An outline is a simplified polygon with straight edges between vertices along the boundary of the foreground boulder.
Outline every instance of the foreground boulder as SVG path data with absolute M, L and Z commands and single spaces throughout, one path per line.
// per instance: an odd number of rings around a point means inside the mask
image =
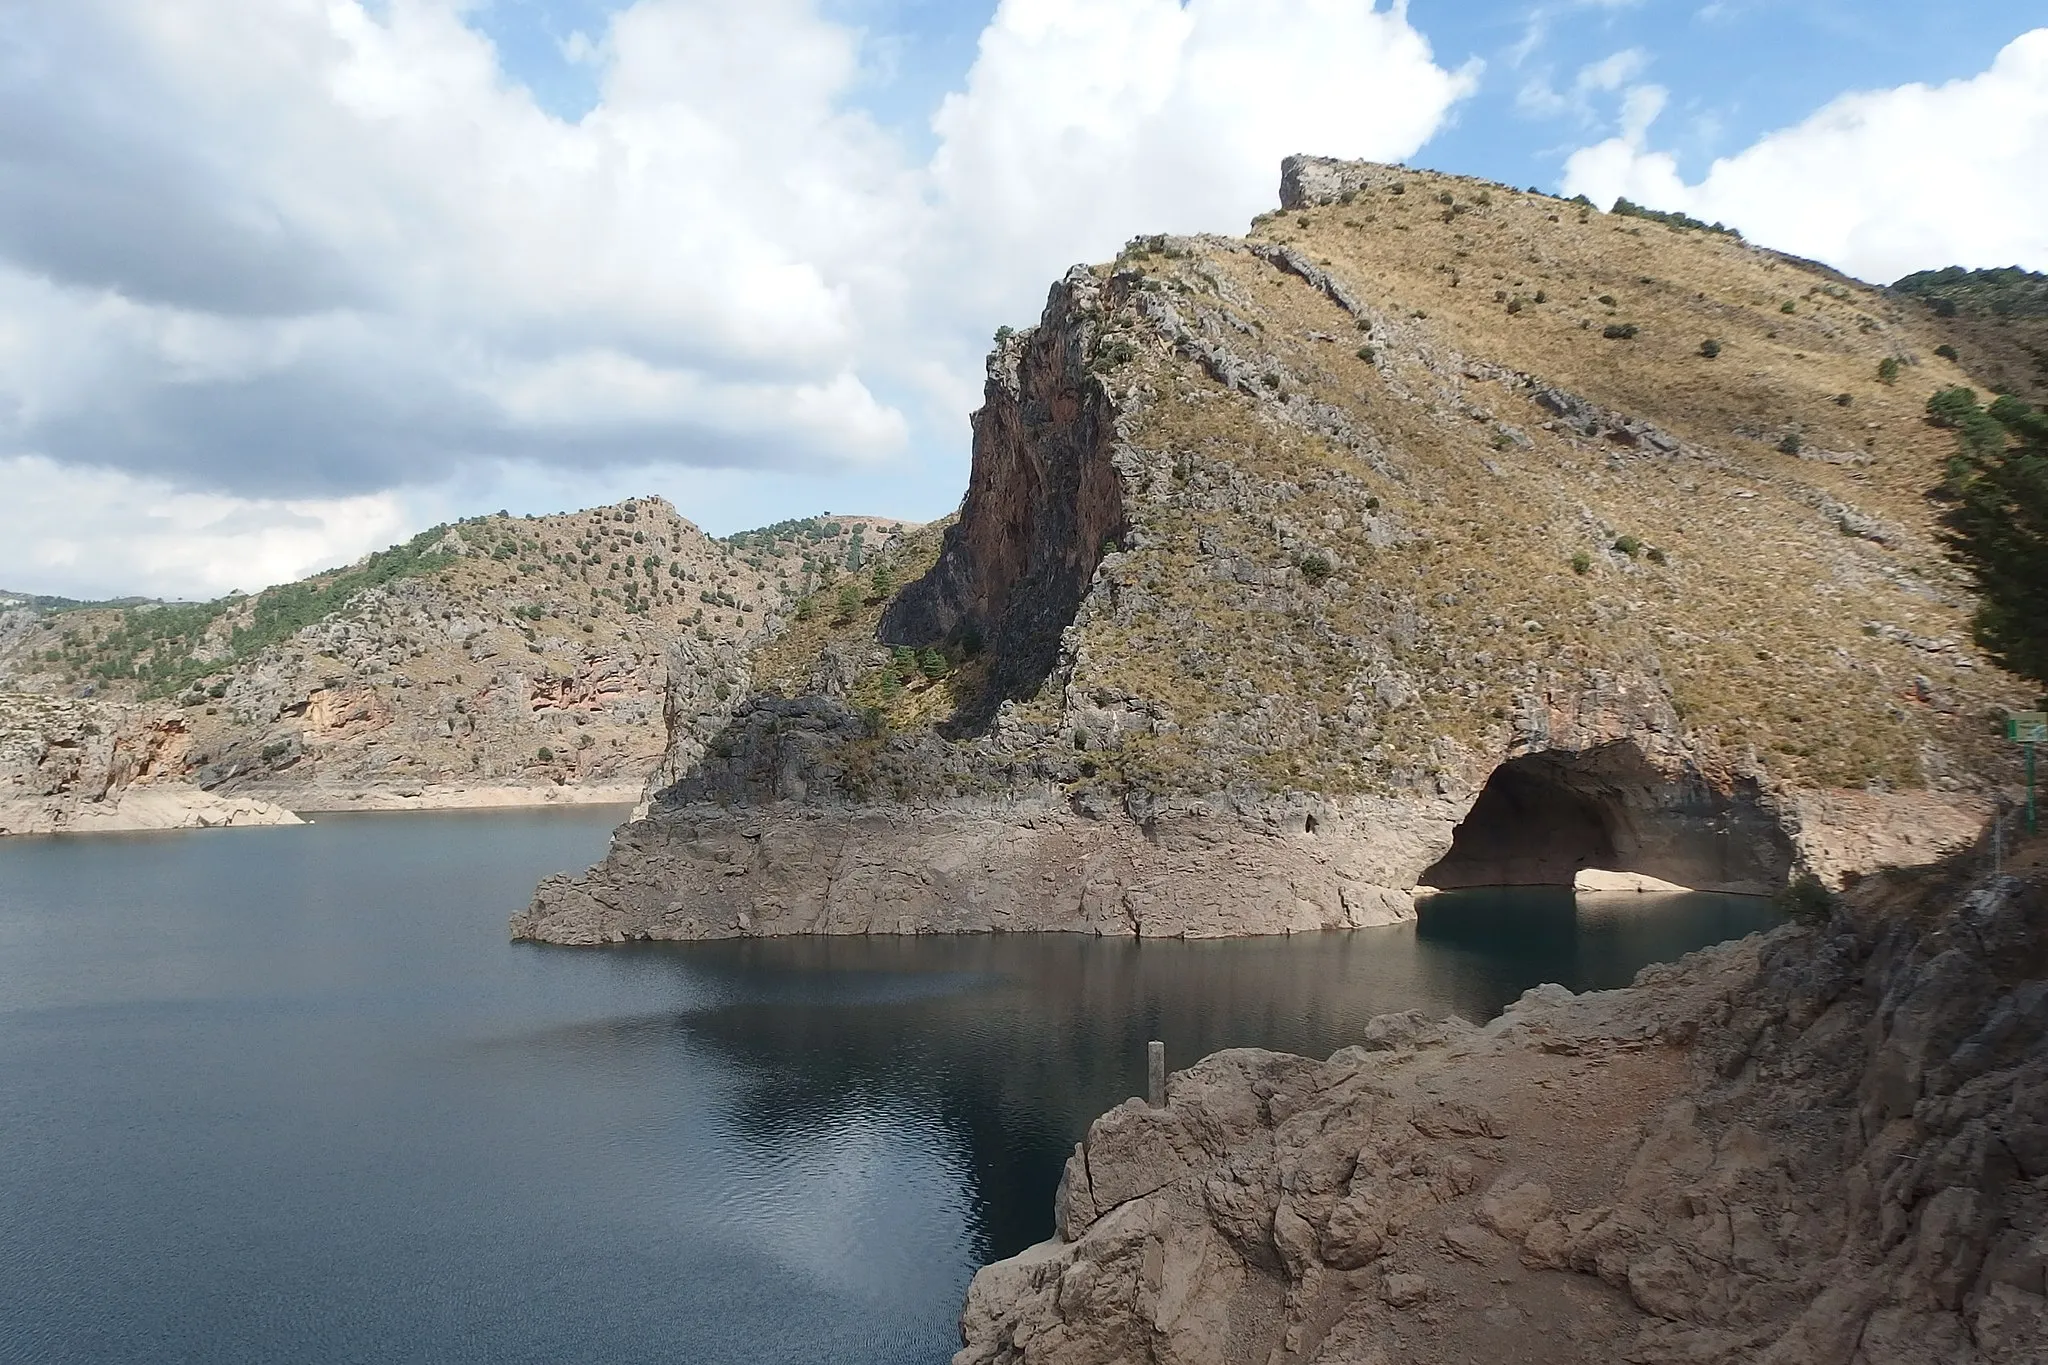
M 1488 1362 L 1769 1362 L 1773 1365 L 2015 1365 L 2048 1359 L 2048 884 L 2037 862 L 2017 873 L 1968 879 L 1950 871 L 1872 880 L 1827 925 L 1793 926 L 1645 971 L 1632 989 L 1579 996 L 1543 986 L 1483 1028 L 1398 1016 L 1374 1022 L 1366 1042 L 1321 1061 L 1250 1050 L 1219 1053 L 1172 1077 L 1162 1109 L 1132 1101 L 1097 1120 L 1069 1163 L 1056 1200 L 1057 1237 L 979 1272 L 969 1290 L 956 1365 Z

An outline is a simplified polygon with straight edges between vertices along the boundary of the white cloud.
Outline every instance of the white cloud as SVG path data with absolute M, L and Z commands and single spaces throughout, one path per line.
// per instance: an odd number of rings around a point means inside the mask
M 9 495 L 0 502 L 0 542 L 8 546 L 4 562 L 13 584 L 74 597 L 125 596 L 145 584 L 172 596 L 210 597 L 237 590 L 250 591 L 354 560 L 367 548 L 392 543 L 415 529 L 413 511 L 391 492 L 339 499 L 254 499 L 179 491 L 166 483 L 114 471 L 62 465 L 42 457 L 0 458 L 0 483 Z
M 964 91 L 947 97 L 933 121 L 941 140 L 931 171 L 960 278 L 950 283 L 983 308 L 1041 295 L 1055 272 L 1071 261 L 1100 258 L 1139 230 L 1242 230 L 1247 218 L 1275 203 L 1279 159 L 1294 151 L 1398 161 L 1418 150 L 1474 81 L 1475 73 L 1444 71 L 1403 13 L 1341 0 L 1304 0 L 1286 7 L 1246 0 L 1004 0 L 984 34 Z
M 858 31 L 820 15 L 816 0 L 638 0 L 563 50 L 597 82 L 596 106 L 573 121 L 544 110 L 463 17 L 470 0 L 183 0 L 172 6 L 117 0 L 0 0 L 0 451 L 7 479 L 72 477 L 70 496 L 139 516 L 147 500 L 210 490 L 250 517 L 269 515 L 315 559 L 345 534 L 386 535 L 376 518 L 342 513 L 401 489 L 474 487 L 478 467 L 607 471 L 688 466 L 836 472 L 939 463 L 957 485 L 966 412 L 989 331 L 1034 316 L 1054 276 L 1144 230 L 1237 228 L 1274 201 L 1279 158 L 1295 150 L 1402 159 L 1420 148 L 1473 79 L 1440 68 L 1402 10 L 1347 0 L 1004 0 L 986 29 L 971 73 L 935 114 L 936 154 L 925 163 L 854 104 L 874 58 Z M 212 534 L 196 504 L 177 503 L 136 545 L 182 536 L 214 551 L 151 557 L 174 592 L 241 580 L 242 542 Z M 10 535 L 0 548 L 0 584 L 30 586 L 62 563 L 55 553 Z
M 1620 90 L 1647 68 L 1649 58 L 1641 48 L 1631 48 L 1618 51 L 1579 68 L 1568 90 L 1560 92 L 1552 86 L 1548 69 L 1525 81 L 1516 94 L 1517 111 L 1527 117 L 1552 118 L 1567 114 L 1575 115 L 1582 123 L 1593 124 L 1597 118 L 1594 96 Z M 1634 98 L 1637 90 L 1654 91 L 1661 99 L 1662 89 L 1652 86 L 1630 87 L 1628 98 Z M 1624 106 L 1625 124 L 1628 109 Z
M 1616 196 L 1735 225 L 1759 243 L 1822 260 L 1869 280 L 1887 281 L 1914 270 L 1948 265 L 2048 267 L 2048 55 L 2048 28 L 2017 37 L 1982 74 L 1935 87 L 1919 84 L 1840 96 L 1796 126 L 1770 134 L 1740 153 L 1715 161 L 1699 183 L 1685 182 L 1672 155 L 1647 145 L 1648 117 L 1626 127 L 1621 136 L 1575 152 L 1566 164 L 1565 191 L 1610 203 Z

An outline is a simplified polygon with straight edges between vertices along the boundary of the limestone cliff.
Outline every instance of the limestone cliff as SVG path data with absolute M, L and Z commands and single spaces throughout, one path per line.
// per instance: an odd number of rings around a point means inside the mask
M 1162 1109 L 1134 1100 L 1098 1119 L 1069 1162 L 1056 1200 L 1057 1237 L 978 1273 L 968 1295 L 957 1365 L 1493 1364 L 1616 1360 L 1721 1365 L 2014 1365 L 2043 1360 L 2048 1321 L 2048 882 L 2037 845 L 2019 869 L 1989 876 L 1984 854 L 1936 871 L 1871 878 L 1831 917 L 1647 969 L 1632 989 L 1581 996 L 1543 986 L 1485 1027 L 1388 1015 L 1327 1062 L 1256 1051 L 1221 1052 L 1170 1078 Z
M 997 338 L 961 513 L 907 588 L 754 652 L 747 695 L 694 737 L 605 865 L 543 886 L 514 932 L 564 941 L 757 933 L 1043 928 L 1133 933 L 1235 933 L 1371 923 L 1407 913 L 1413 885 L 1571 881 L 1587 867 L 1644 874 L 1691 886 L 1767 892 L 1799 867 L 1833 878 L 1886 861 L 1923 861 L 1970 837 L 2012 768 L 1996 720 L 2024 691 L 1969 649 L 1966 587 L 1939 551 L 1929 499 L 1952 438 L 1923 419 L 1928 393 L 1970 377 L 1941 354 L 1940 318 L 1920 304 L 1731 238 L 1409 168 L 1291 159 L 1282 203 L 1245 237 L 1136 238 L 1113 264 L 1068 272 L 1035 328 Z

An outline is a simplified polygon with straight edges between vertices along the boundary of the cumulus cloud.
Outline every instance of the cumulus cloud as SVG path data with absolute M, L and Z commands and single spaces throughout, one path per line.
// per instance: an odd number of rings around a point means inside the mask
M 962 86 L 935 112 L 936 153 L 921 158 L 858 107 L 872 64 L 862 33 L 821 14 L 816 0 L 636 0 L 570 54 L 597 82 L 596 106 L 573 120 L 544 109 L 465 18 L 466 0 L 187 0 L 164 6 L 121 0 L 0 0 L 0 453 L 9 475 L 137 515 L 149 497 L 215 496 L 300 538 L 302 568 L 323 560 L 337 536 L 386 534 L 363 510 L 395 490 L 472 484 L 492 462 L 574 471 L 687 466 L 836 472 L 943 460 L 957 481 L 965 413 L 989 330 L 1033 316 L 1051 277 L 1143 230 L 1236 228 L 1273 201 L 1279 157 L 1296 150 L 1403 159 L 1428 140 L 1473 76 L 1440 68 L 1402 10 L 1344 0 L 1003 0 Z M 0 582 L 86 562 L 8 538 Z M 231 547 L 190 503 L 140 534 Z M 192 592 L 223 576 L 173 555 L 147 561 Z
M 2048 29 L 2036 29 L 2013 40 L 1980 75 L 1937 86 L 1917 84 L 1840 96 L 1798 125 L 1770 134 L 1740 153 L 1715 161 L 1698 183 L 1685 182 L 1672 155 L 1649 146 L 1648 129 L 1657 109 L 1640 110 L 1620 136 L 1573 153 L 1566 166 L 1565 191 L 1607 203 L 1622 195 L 1645 204 L 1730 223 L 1763 244 L 1822 260 L 1870 280 L 1888 281 L 1915 270 L 1950 265 L 2048 267 L 2048 46 Z
M 1099 257 L 1139 230 L 1241 230 L 1249 215 L 1273 206 L 1280 158 L 1294 150 L 1396 161 L 1418 150 L 1475 80 L 1475 72 L 1442 70 L 1401 7 L 1385 11 L 1344 0 L 1305 0 L 1282 8 L 1257 0 L 1005 0 L 981 38 L 978 57 L 962 92 L 947 97 L 933 123 L 942 140 L 931 171 L 948 227 L 966 249 L 962 267 L 988 272 L 984 294 L 1014 298 L 1020 276 L 1042 291 L 1053 263 Z
M 167 483 L 108 470 L 71 468 L 41 456 L 0 458 L 0 484 L 8 493 L 0 505 L 0 542 L 6 543 L 6 566 L 15 586 L 89 597 L 128 595 L 144 587 L 171 595 L 207 598 L 238 590 L 251 590 L 352 561 L 367 547 L 393 543 L 413 530 L 414 512 L 391 492 L 341 499 L 260 499 L 182 491 Z

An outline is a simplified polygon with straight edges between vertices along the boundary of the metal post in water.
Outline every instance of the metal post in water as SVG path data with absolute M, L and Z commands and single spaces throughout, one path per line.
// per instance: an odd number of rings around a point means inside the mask
M 1154 1108 L 1163 1108 L 1166 1102 L 1166 1075 L 1164 1043 L 1155 1039 L 1147 1043 L 1147 1093 L 1149 1105 Z

